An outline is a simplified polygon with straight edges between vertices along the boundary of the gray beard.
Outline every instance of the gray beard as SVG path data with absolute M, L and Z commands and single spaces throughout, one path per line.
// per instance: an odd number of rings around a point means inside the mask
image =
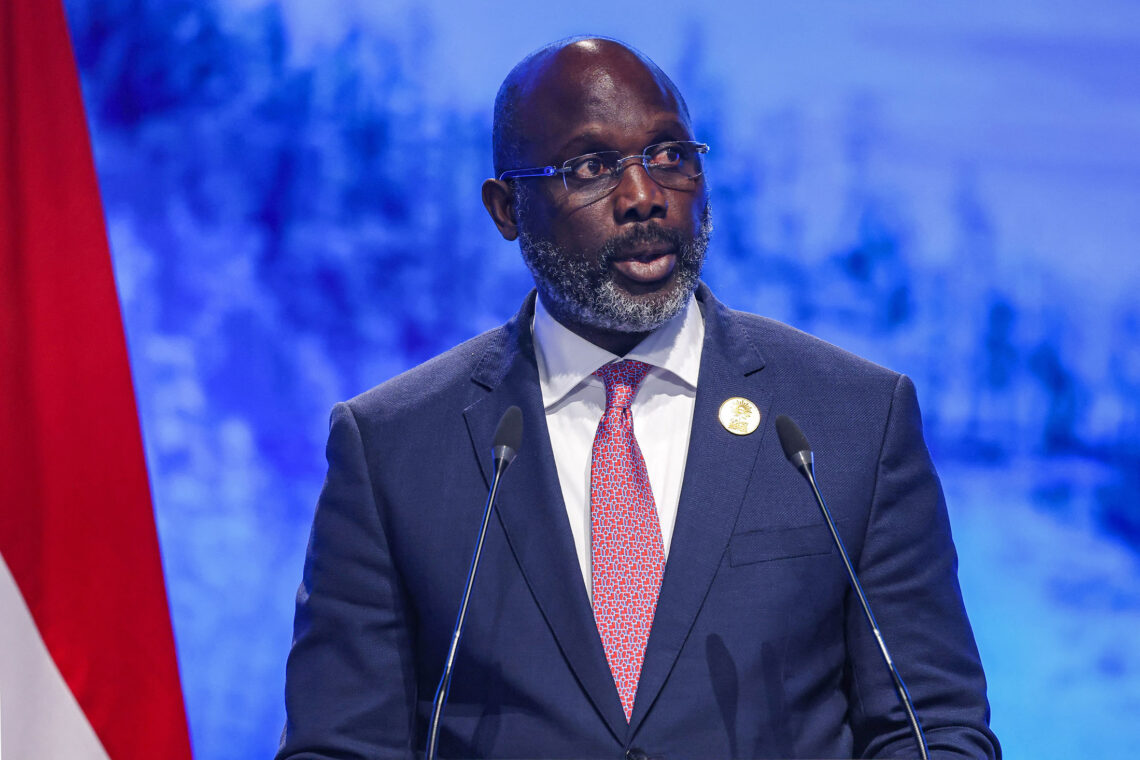
M 520 249 L 546 308 L 558 321 L 583 324 L 617 332 L 640 333 L 654 330 L 680 313 L 698 284 L 712 231 L 711 208 L 706 202 L 697 236 L 687 240 L 680 233 L 666 229 L 653 222 L 607 241 L 594 256 L 575 255 L 547 240 L 534 237 L 526 231 L 527 197 L 516 200 Z M 668 242 L 677 249 L 677 259 L 672 282 L 666 291 L 648 296 L 634 296 L 620 289 L 614 281 L 612 263 L 627 248 L 638 244 Z

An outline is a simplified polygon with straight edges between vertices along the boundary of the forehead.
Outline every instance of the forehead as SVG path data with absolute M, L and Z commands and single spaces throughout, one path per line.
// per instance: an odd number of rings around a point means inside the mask
M 639 150 L 660 134 L 679 139 L 692 136 L 690 127 L 671 84 L 662 74 L 631 51 L 613 43 L 591 40 L 568 46 L 537 62 L 528 79 L 520 109 L 520 125 L 527 151 L 538 162 L 595 149 L 600 145 L 626 150 Z

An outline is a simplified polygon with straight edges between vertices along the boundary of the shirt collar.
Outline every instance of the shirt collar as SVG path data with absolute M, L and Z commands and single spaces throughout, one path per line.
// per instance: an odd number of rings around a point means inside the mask
M 544 406 L 549 409 L 589 378 L 601 366 L 621 358 L 577 335 L 553 318 L 538 297 L 532 327 Z M 692 390 L 696 390 L 704 332 L 704 321 L 694 296 L 690 296 L 682 311 L 648 336 L 623 358 L 638 360 L 669 373 Z

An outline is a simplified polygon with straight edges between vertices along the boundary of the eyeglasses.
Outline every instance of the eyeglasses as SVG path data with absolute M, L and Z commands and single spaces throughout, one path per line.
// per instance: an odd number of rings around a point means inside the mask
M 700 156 L 708 152 L 710 146 L 694 141 L 669 141 L 648 146 L 641 153 L 622 157 L 620 151 L 603 151 L 582 155 L 568 160 L 559 168 L 552 165 L 534 168 L 509 170 L 502 173 L 498 180 L 550 177 L 561 175 L 565 189 L 580 201 L 589 202 L 605 196 L 617 187 L 622 173 L 632 160 L 640 163 L 650 178 L 662 187 L 678 190 L 690 190 L 704 171 Z

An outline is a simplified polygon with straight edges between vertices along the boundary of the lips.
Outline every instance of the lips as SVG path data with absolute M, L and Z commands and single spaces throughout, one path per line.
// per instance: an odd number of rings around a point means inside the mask
M 622 275 L 632 281 L 641 284 L 651 284 L 667 278 L 673 271 L 676 265 L 677 258 L 672 249 L 667 248 L 660 251 L 655 251 L 638 254 L 633 256 L 616 259 L 612 262 L 613 268 Z
M 611 241 L 606 258 L 609 267 L 634 286 L 652 286 L 668 278 L 676 267 L 680 242 L 676 239 L 677 235 L 658 227 L 640 227 L 620 239 Z

